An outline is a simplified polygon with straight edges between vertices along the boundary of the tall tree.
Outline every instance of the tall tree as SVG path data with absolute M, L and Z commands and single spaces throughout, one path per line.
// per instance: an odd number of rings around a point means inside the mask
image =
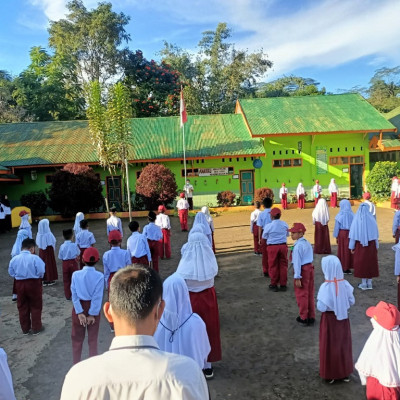
M 376 70 L 374 75 L 370 81 L 370 86 L 367 92 L 369 98 L 369 102 L 381 112 L 388 112 L 397 107 L 400 106 L 400 66 L 389 68 L 386 67 Z
M 100 2 L 97 8 L 88 11 L 81 0 L 73 0 L 67 3 L 68 14 L 66 18 L 58 21 L 51 21 L 49 31 L 49 45 L 61 58 L 68 57 L 72 59 L 76 74 L 82 82 L 98 81 L 104 83 L 118 73 L 124 56 L 124 50 L 118 49 L 123 43 L 129 41 L 130 37 L 125 30 L 130 18 L 124 14 L 112 11 L 112 3 Z
M 257 79 L 261 78 L 272 64 L 262 51 L 250 53 L 244 50 L 237 50 L 232 43 L 226 42 L 231 36 L 231 31 L 225 23 L 219 23 L 215 31 L 209 31 L 203 32 L 203 37 L 199 43 L 199 51 L 197 55 L 193 56 L 179 48 L 166 42 L 160 53 L 163 61 L 170 65 L 182 74 L 181 80 L 186 84 L 185 91 L 185 97 L 187 109 L 191 113 L 211 114 L 216 113 L 228 113 L 233 112 L 235 100 L 240 97 L 244 97 L 255 90 Z

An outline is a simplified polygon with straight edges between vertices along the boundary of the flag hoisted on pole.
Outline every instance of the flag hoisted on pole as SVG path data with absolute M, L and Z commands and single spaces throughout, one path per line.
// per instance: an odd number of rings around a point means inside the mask
M 187 116 L 186 109 L 183 96 L 183 89 L 181 85 L 180 102 L 180 126 L 182 129 L 183 150 L 184 171 L 185 185 L 186 187 L 187 175 L 186 161 L 185 140 L 185 132 L 184 125 L 187 121 Z

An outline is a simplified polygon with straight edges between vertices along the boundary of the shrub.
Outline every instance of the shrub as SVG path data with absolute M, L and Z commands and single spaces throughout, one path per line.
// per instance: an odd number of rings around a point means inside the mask
M 263 199 L 267 197 L 272 199 L 273 201 L 274 199 L 274 193 L 272 189 L 263 187 L 265 188 L 260 188 L 255 190 L 254 201 L 258 201 L 262 203 Z
M 161 164 L 150 164 L 144 167 L 136 183 L 136 193 L 142 196 L 142 198 L 147 209 L 152 210 L 156 209 L 159 205 L 163 205 L 167 206 L 168 204 L 172 203 L 178 194 L 177 190 L 177 186 L 174 175 L 169 168 Z
M 382 161 L 384 162 L 377 162 L 371 171 L 366 180 L 368 190 L 371 194 L 372 198 L 378 200 L 384 200 L 390 198 L 391 192 L 392 176 L 399 176 L 400 172 L 396 162 Z
M 28 193 L 21 196 L 20 201 L 22 205 L 31 209 L 32 217 L 38 217 L 44 215 L 46 211 L 48 204 L 48 199 L 43 191 L 33 191 Z
M 72 217 L 78 212 L 88 213 L 89 211 L 97 209 L 105 204 L 102 194 L 102 188 L 100 180 L 95 174 L 92 168 L 85 165 L 68 164 L 54 174 L 52 184 L 48 192 L 49 198 L 49 205 L 55 212 L 60 212 L 63 217 Z
M 219 192 L 217 195 L 217 202 L 218 206 L 230 207 L 234 203 L 236 195 L 236 194 L 230 191 L 222 191 L 224 192 Z

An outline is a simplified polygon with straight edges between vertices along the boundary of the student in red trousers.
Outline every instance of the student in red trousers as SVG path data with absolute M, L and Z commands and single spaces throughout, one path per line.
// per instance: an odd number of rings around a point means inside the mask
M 298 208 L 300 209 L 304 209 L 305 207 L 305 189 L 302 183 L 300 182 L 297 187 L 296 192 L 297 199 L 298 201 Z
M 166 210 L 165 206 L 161 205 L 158 208 L 158 214 L 156 218 L 155 224 L 161 228 L 163 236 L 163 238 L 160 242 L 162 247 L 161 248 L 161 258 L 171 259 L 171 255 L 171 228 L 169 216 L 165 214 Z
M 187 200 L 185 198 L 185 193 L 182 192 L 176 206 L 178 210 L 178 213 L 182 232 L 184 232 L 188 231 L 188 216 L 189 204 Z
M 257 255 L 261 255 L 260 241 L 258 228 L 257 223 L 258 218 L 261 212 L 260 208 L 262 204 L 258 201 L 256 201 L 254 205 L 255 209 L 251 214 L 250 219 L 250 230 L 253 236 L 254 246 L 254 254 Z
M 285 183 L 282 183 L 282 187 L 280 188 L 279 195 L 281 202 L 282 207 L 285 211 L 287 208 L 287 202 L 288 190 L 286 187 Z
M 159 226 L 155 225 L 156 215 L 153 211 L 149 211 L 148 218 L 149 224 L 143 228 L 143 235 L 147 240 L 150 249 L 153 267 L 159 273 L 159 260 L 161 253 L 161 241 L 163 237 L 162 231 Z

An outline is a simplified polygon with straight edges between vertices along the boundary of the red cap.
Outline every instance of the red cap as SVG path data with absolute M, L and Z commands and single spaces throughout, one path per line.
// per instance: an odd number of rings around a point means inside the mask
M 108 240 L 109 242 L 114 241 L 120 241 L 122 240 L 122 236 L 119 230 L 113 230 L 109 233 L 108 238 Z
M 158 208 L 158 212 L 165 212 L 166 210 L 165 206 L 164 205 L 160 205 Z
M 180 193 L 180 198 L 185 198 L 185 193 L 181 192 L 183 193 Z
M 26 210 L 22 210 L 19 214 L 20 218 L 21 217 L 25 215 L 29 214 Z
M 395 176 L 391 179 L 393 180 L 398 179 L 397 176 Z
M 281 215 L 281 210 L 279 208 L 275 207 L 271 209 L 270 214 L 273 217 L 279 215 Z
M 371 194 L 369 192 L 365 192 L 363 195 L 363 199 L 368 200 L 371 198 Z
M 285 183 L 282 183 L 282 186 L 285 186 Z
M 319 182 L 318 178 L 315 182 L 315 183 L 319 183 Z
M 292 228 L 289 229 L 289 232 L 297 233 L 300 232 L 306 232 L 306 230 L 305 226 L 301 223 L 294 223 L 292 227 Z
M 380 301 L 376 306 L 370 307 L 366 310 L 366 315 L 370 317 L 375 319 L 382 327 L 388 330 L 392 330 L 395 326 L 400 325 L 400 313 L 396 306 L 386 302 Z
M 95 262 L 99 261 L 99 253 L 97 249 L 93 247 L 90 247 L 86 249 L 83 254 L 83 261 L 86 262 Z

